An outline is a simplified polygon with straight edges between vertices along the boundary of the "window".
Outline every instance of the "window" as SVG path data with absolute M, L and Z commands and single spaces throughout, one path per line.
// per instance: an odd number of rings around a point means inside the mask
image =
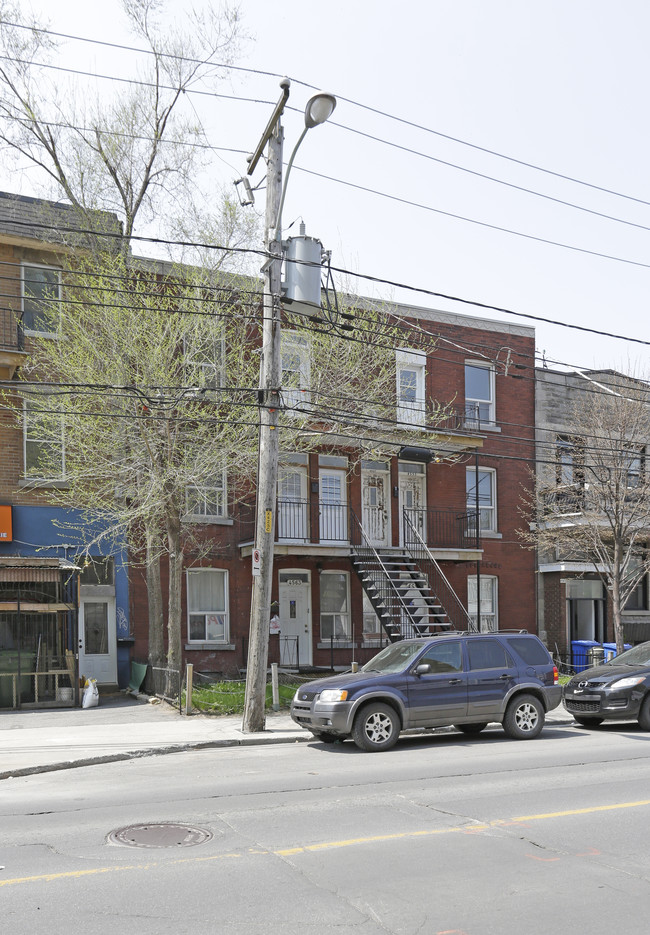
M 476 535 L 475 522 L 477 491 L 477 473 L 478 475 L 478 497 L 479 529 L 481 533 L 497 531 L 496 502 L 496 472 L 492 469 L 478 467 L 478 471 L 474 468 L 466 468 L 466 487 L 467 509 L 470 514 L 470 521 L 467 534 Z
M 498 630 L 498 621 L 497 578 L 493 576 L 481 575 L 480 579 L 481 591 L 480 612 L 481 624 L 479 629 L 483 632 L 492 632 Z M 477 583 L 476 576 L 468 576 L 468 613 L 472 622 L 476 627 L 478 620 Z
M 283 332 L 281 336 L 281 389 L 283 406 L 288 409 L 303 410 L 307 408 L 309 401 L 310 371 L 310 344 L 309 337 L 292 332 Z
M 227 642 L 229 638 L 228 592 L 228 573 L 222 570 L 212 569 L 201 569 L 187 572 L 188 635 L 190 642 Z
M 112 586 L 114 583 L 114 561 L 112 557 L 92 556 L 81 556 L 75 561 L 81 569 L 80 576 L 80 585 L 103 586 Z
M 351 638 L 348 590 L 348 574 L 341 572 L 322 572 L 320 578 L 320 628 L 321 640 L 326 641 L 333 639 L 347 641 Z
M 23 419 L 24 475 L 28 479 L 59 481 L 64 479 L 65 473 L 64 423 L 62 414 L 56 410 L 57 404 L 49 394 L 35 394 L 24 400 Z
M 494 368 L 489 364 L 478 362 L 465 362 L 465 406 L 466 420 L 473 423 L 495 424 L 495 413 Z
M 207 389 L 219 387 L 225 385 L 225 344 L 223 335 L 218 328 L 213 328 L 204 334 L 197 329 L 184 337 L 185 368 L 187 381 L 193 386 L 203 389 Z
M 446 642 L 430 647 L 426 652 L 418 661 L 418 665 L 423 664 L 429 664 L 430 668 L 431 674 L 435 674 L 454 673 L 461 672 L 463 668 L 461 642 Z
M 635 587 L 630 594 L 625 604 L 624 610 L 633 612 L 646 611 L 650 609 L 648 602 L 648 577 L 647 573 L 643 573 Z M 631 557 L 627 574 L 628 581 L 633 580 L 636 575 L 640 573 L 643 563 L 643 559 L 640 555 Z
M 425 368 L 426 358 L 421 354 L 404 351 L 398 351 L 396 361 L 397 383 L 397 421 L 405 425 L 414 426 L 423 426 L 425 422 L 426 411 L 425 400 Z
M 186 489 L 186 509 L 187 515 L 192 516 L 218 518 L 224 518 L 227 514 L 226 480 L 225 472 L 213 479 L 208 483 L 200 485 L 189 485 Z
M 513 665 L 505 649 L 497 639 L 473 639 L 468 641 L 467 645 L 470 669 L 475 670 L 494 668 L 507 668 Z
M 58 329 L 58 322 L 60 309 L 61 287 L 60 270 L 52 267 L 32 265 L 22 265 L 22 295 L 23 329 L 27 334 L 55 334 Z
M 644 465 L 644 451 L 640 448 L 638 451 L 632 450 L 628 452 L 626 468 L 626 485 L 628 489 L 637 489 L 640 485 L 642 481 L 642 476 Z

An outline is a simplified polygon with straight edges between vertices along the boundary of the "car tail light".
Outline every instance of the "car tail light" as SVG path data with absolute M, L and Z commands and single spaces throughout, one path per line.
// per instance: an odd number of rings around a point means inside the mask
M 557 685 L 559 681 L 559 675 L 558 670 L 556 666 L 553 667 L 554 685 Z

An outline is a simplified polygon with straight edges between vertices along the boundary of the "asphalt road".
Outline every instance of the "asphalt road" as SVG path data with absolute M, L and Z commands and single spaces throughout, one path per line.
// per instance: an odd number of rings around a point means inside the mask
M 301 935 L 419 933 L 430 935 L 544 935 L 561 930 L 598 935 L 622 930 L 646 931 L 650 893 L 650 736 L 633 725 L 589 731 L 569 727 L 547 728 L 538 741 L 511 742 L 496 728 L 472 740 L 456 733 L 404 739 L 386 754 L 363 754 L 351 744 L 307 744 L 204 750 L 8 780 L 0 785 L 0 899 L 3 931 L 9 933 L 113 935 L 122 930 L 172 935 L 225 933 L 229 935 Z M 108 843 L 108 834 L 125 826 L 174 822 L 211 832 L 211 840 L 193 847 L 137 848 Z

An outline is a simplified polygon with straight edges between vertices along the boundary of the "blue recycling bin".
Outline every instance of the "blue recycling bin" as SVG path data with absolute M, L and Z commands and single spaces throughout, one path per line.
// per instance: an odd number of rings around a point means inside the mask
M 605 661 L 608 661 L 616 656 L 617 652 L 616 643 L 603 643 L 603 647 L 605 652 Z M 631 648 L 631 644 L 624 644 L 624 649 L 627 650 Z
M 588 652 L 590 648 L 601 645 L 597 641 L 587 640 L 577 640 L 571 642 L 572 652 L 572 665 L 576 673 L 589 668 L 592 664 L 589 659 Z

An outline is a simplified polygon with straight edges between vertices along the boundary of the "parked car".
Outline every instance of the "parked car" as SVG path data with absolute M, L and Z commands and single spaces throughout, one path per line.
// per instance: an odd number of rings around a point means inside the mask
M 596 727 L 606 720 L 637 720 L 643 730 L 650 730 L 650 642 L 645 642 L 626 651 L 607 662 L 585 670 L 573 676 L 564 688 L 564 705 L 577 722 L 586 727 Z
M 291 716 L 296 723 L 313 733 L 317 740 L 327 743 L 350 737 L 361 750 L 373 752 L 392 748 L 402 730 L 453 725 L 466 734 L 478 734 L 491 722 L 500 722 L 508 736 L 514 739 L 531 739 L 538 736 L 543 727 L 546 713 L 562 701 L 558 673 L 547 650 L 537 637 L 524 631 L 500 631 L 493 634 L 451 632 L 427 638 L 402 640 L 388 645 L 357 672 L 348 672 L 307 683 L 299 688 L 292 701 Z

